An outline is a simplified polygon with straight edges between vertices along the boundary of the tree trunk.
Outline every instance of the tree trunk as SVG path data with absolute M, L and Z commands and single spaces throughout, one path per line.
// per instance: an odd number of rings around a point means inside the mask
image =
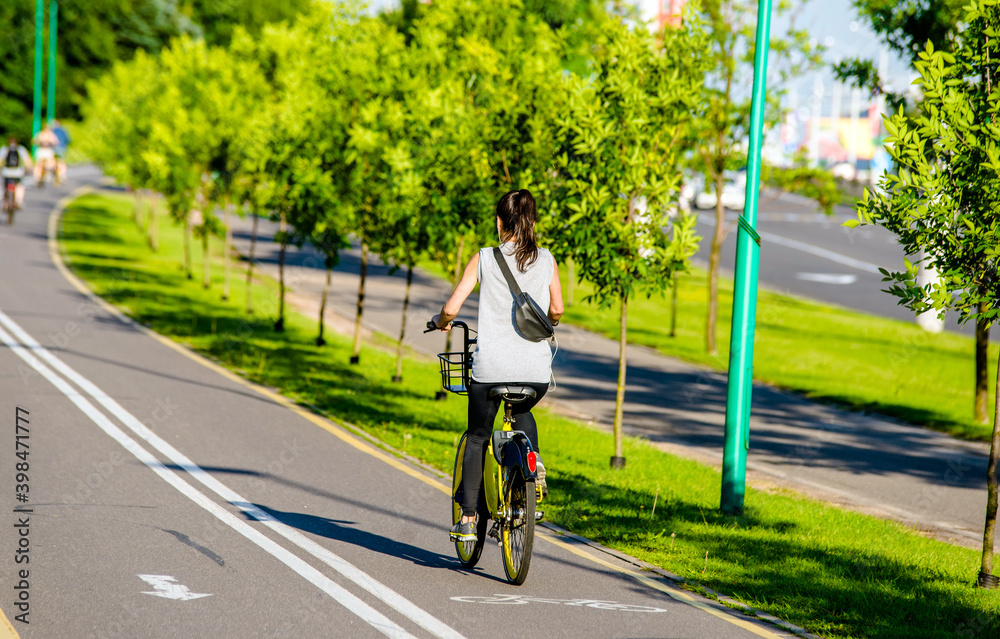
M 568 275 L 566 303 L 567 307 L 572 306 L 574 301 L 575 273 L 575 265 L 573 259 L 571 258 L 567 260 L 567 267 Z
M 354 329 L 354 338 L 353 353 L 350 360 L 350 364 L 358 364 L 360 360 L 360 352 L 362 340 L 361 329 L 364 306 L 365 290 L 368 260 L 368 246 L 362 241 L 361 248 L 361 261 L 356 317 Z
M 153 252 L 158 252 L 157 215 L 157 201 L 158 195 L 154 193 L 150 198 L 149 216 L 146 230 L 147 242 Z
M 976 360 L 974 409 L 974 420 L 980 424 L 989 424 L 988 390 L 988 358 L 989 336 L 989 321 L 982 317 L 986 310 L 985 304 L 980 303 L 978 311 L 979 315 L 976 324 L 976 339 L 975 344 Z
M 209 230 L 203 221 L 202 234 L 203 264 L 203 289 L 209 289 L 211 284 L 210 256 L 209 251 Z
M 222 299 L 228 301 L 230 293 L 230 275 L 229 260 L 232 243 L 231 214 L 231 208 L 229 202 L 225 202 L 224 219 L 225 230 L 223 255 L 224 277 L 224 287 Z
M 624 468 L 625 462 L 623 455 L 622 435 L 623 423 L 623 408 L 625 392 L 626 376 L 627 312 L 627 298 L 623 296 L 621 302 L 619 371 L 616 398 L 615 412 L 613 426 L 615 453 L 610 462 L 611 467 L 617 469 Z
M 679 280 L 678 273 L 673 273 L 672 276 L 671 299 L 671 309 L 670 330 L 669 337 L 676 337 L 677 304 Z
M 138 228 L 142 231 L 144 230 L 142 226 L 142 215 L 141 217 L 142 206 L 141 189 L 133 188 L 134 202 L 134 220 Z
M 255 246 L 257 237 L 258 223 L 258 214 L 254 210 L 253 215 L 252 234 L 249 253 L 246 283 L 246 305 L 248 314 L 253 314 L 252 287 L 252 282 L 255 253 Z
M 458 244 L 452 284 L 454 289 L 457 285 L 462 275 L 462 261 L 464 249 L 464 236 L 460 238 L 460 239 Z M 448 331 L 446 334 L 445 352 L 451 352 L 451 345 L 452 331 Z
M 402 381 L 402 361 L 403 343 L 405 336 L 407 313 L 410 297 L 413 273 L 413 264 L 408 266 L 406 287 L 402 311 L 402 319 L 399 340 L 397 345 L 396 364 L 396 371 L 395 376 L 391 380 L 397 383 Z
M 279 254 L 279 316 L 275 324 L 274 330 L 277 332 L 284 332 L 285 287 L 284 270 L 287 242 L 285 234 L 286 224 L 285 212 L 281 212 L 279 228 L 281 235 L 281 240 Z
M 708 292 L 708 303 L 705 338 L 706 350 L 709 355 L 717 355 L 718 351 L 716 341 L 718 306 L 718 275 L 721 258 L 721 251 L 725 235 L 724 220 L 724 208 L 721 198 L 723 182 L 723 176 L 720 171 L 715 177 L 715 189 L 717 201 L 715 211 L 716 215 L 715 228 L 710 250 Z
M 318 335 L 316 342 L 316 346 L 323 346 L 327 343 L 324 338 L 324 325 L 325 311 L 332 278 L 332 267 L 328 266 L 326 270 L 326 279 L 321 298 L 321 304 L 319 312 L 318 325 Z
M 1000 458 L 1000 366 L 998 366 L 998 376 L 995 388 L 996 402 L 996 409 L 994 413 L 994 426 L 987 472 L 987 503 L 983 544 L 981 571 L 979 580 L 980 586 L 986 586 L 985 580 L 992 582 L 992 587 L 996 588 L 996 579 L 984 580 L 984 576 L 992 576 L 997 509 L 998 511 L 998 458 Z
M 193 273 L 191 252 L 192 228 L 190 213 L 185 221 L 184 242 L 184 263 L 187 279 L 193 279 Z

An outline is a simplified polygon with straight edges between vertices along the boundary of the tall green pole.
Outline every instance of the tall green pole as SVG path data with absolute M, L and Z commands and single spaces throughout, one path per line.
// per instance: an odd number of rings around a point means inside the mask
M 769 47 L 771 0 L 758 0 L 758 11 L 746 188 L 744 213 L 740 216 L 737 242 L 736 269 L 731 332 L 721 498 L 721 509 L 728 514 L 742 514 L 744 504 L 747 451 L 749 447 L 749 422 L 752 388 L 752 371 L 760 239 L 756 231 L 760 168 L 765 103 L 767 59 Z
M 55 117 L 56 87 L 57 47 L 58 5 L 57 0 L 51 0 L 49 7 L 49 43 L 48 76 L 48 91 L 46 105 L 46 121 L 52 121 Z
M 41 109 L 44 44 L 43 39 L 44 17 L 44 0 L 36 0 L 35 33 L 35 41 L 33 117 L 32 139 L 36 137 L 41 128 Z M 34 143 L 32 149 L 34 153 Z

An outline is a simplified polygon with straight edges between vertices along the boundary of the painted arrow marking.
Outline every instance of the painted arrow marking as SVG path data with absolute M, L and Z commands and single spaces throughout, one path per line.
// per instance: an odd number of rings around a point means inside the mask
M 144 591 L 141 593 L 170 599 L 187 601 L 204 597 L 211 596 L 211 594 L 195 593 L 190 592 L 186 586 L 176 583 L 176 579 L 172 576 L 158 575 L 137 575 L 155 589 L 155 591 Z

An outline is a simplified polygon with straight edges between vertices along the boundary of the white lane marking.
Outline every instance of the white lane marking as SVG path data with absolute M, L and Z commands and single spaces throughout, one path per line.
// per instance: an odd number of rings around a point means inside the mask
M 797 279 L 807 281 L 837 285 L 849 285 L 854 283 L 858 280 L 856 275 L 848 274 L 816 273 L 811 273 L 801 272 L 797 274 Z
M 877 265 L 864 261 L 855 259 L 811 244 L 765 232 L 759 232 L 762 241 L 807 253 L 815 256 L 865 272 L 881 275 Z
M 28 347 L 108 410 L 132 431 L 220 497 L 329 566 L 419 625 L 441 639 L 465 639 L 462 635 L 427 612 L 329 550 L 259 508 L 209 474 L 157 435 L 94 384 L 71 368 L 38 343 L 8 316 L 0 310 L 0 323 L 6 326 Z
M 487 596 L 459 596 L 451 597 L 450 600 L 466 603 L 472 603 L 508 605 L 521 605 L 531 603 L 559 604 L 563 605 L 608 610 L 634 612 L 667 612 L 663 609 L 653 607 L 623 604 L 612 601 L 581 599 L 564 600 L 517 595 L 497 594 L 491 597 Z
M 821 258 L 865 272 L 881 275 L 880 267 L 872 263 L 849 257 L 845 255 L 804 242 L 766 232 L 758 232 L 762 241 L 807 253 Z M 714 223 L 704 219 L 703 224 L 714 228 Z
M 154 588 L 154 591 L 142 591 L 142 594 L 146 594 L 169 599 L 185 601 L 211 596 L 211 594 L 203 593 L 192 593 L 186 586 L 179 584 L 174 576 L 160 575 L 143 575 L 141 574 L 137 576 Z
M 207 511 L 273 556 L 327 594 L 350 611 L 387 636 L 396 639 L 416 639 L 412 635 L 295 555 L 211 500 L 182 479 L 174 472 L 166 467 L 101 413 L 77 391 L 18 343 L 4 330 L 0 327 L 0 340 L 5 344 L 19 357 L 51 383 L 106 433 L 173 487 Z

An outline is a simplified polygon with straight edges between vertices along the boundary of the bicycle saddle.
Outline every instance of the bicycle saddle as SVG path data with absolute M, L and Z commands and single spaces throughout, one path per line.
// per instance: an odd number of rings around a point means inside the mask
M 530 387 L 519 385 L 505 385 L 492 388 L 489 392 L 490 398 L 500 396 L 506 401 L 512 403 L 518 403 L 536 397 L 536 391 Z

